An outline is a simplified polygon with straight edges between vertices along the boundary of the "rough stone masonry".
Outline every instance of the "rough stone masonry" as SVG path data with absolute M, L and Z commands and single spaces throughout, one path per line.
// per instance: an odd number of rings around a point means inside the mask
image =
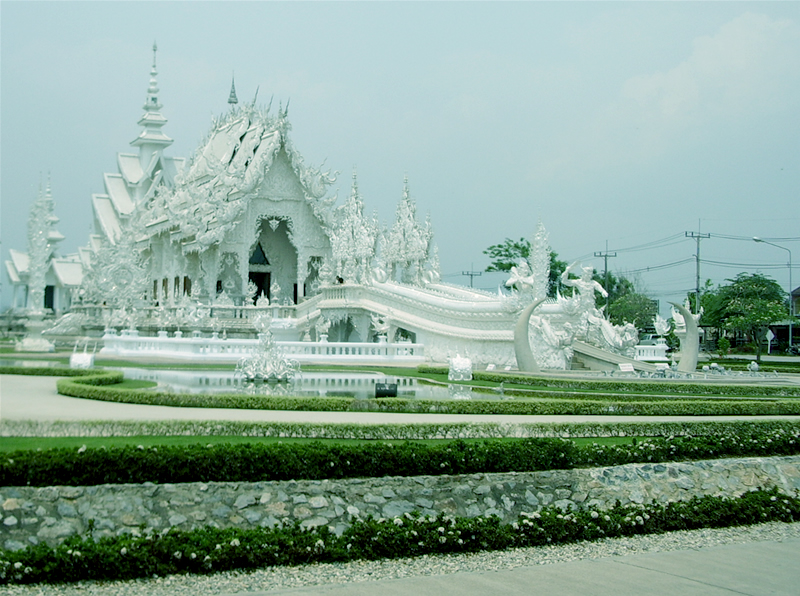
M 532 512 L 552 504 L 564 509 L 594 506 L 605 509 L 616 504 L 682 501 L 701 495 L 738 495 L 756 488 L 776 486 L 790 495 L 800 490 L 800 456 L 732 459 L 674 463 L 632 464 L 602 468 L 534 472 L 328 480 L 271 481 L 247 483 L 225 482 L 171 484 L 145 484 L 0 488 L 0 544 L 10 551 L 43 541 L 53 546 L 71 535 L 85 533 L 89 520 L 94 520 L 94 538 L 173 527 L 186 530 L 200 526 L 231 527 L 271 526 L 282 522 L 299 520 L 303 526 L 327 526 L 340 533 L 355 519 L 368 516 L 394 518 L 416 510 L 422 514 L 472 517 L 496 515 L 511 523 L 523 512 Z

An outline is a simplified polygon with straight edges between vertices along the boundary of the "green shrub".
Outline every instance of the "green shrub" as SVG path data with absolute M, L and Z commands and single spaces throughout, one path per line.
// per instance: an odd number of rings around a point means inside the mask
M 527 415 L 695 415 L 699 416 L 722 415 L 800 415 L 800 400 L 775 400 L 667 399 L 655 397 L 655 401 L 632 401 L 624 396 L 622 400 L 592 394 L 592 399 L 565 399 L 563 393 L 541 394 L 535 399 L 487 400 L 440 400 L 384 398 L 362 400 L 353 398 L 262 396 L 234 394 L 180 394 L 154 391 L 115 388 L 113 384 L 122 378 L 109 376 L 120 373 L 105 373 L 98 375 L 59 379 L 57 383 L 58 392 L 64 395 L 106 401 L 166 406 L 313 411 L 371 411 L 405 413 L 429 413 Z
M 223 481 L 254 481 L 514 472 L 616 465 L 635 462 L 681 461 L 726 457 L 791 455 L 800 453 L 800 430 L 754 428 L 740 432 L 708 436 L 655 437 L 634 445 L 578 445 L 568 440 L 552 438 L 531 438 L 514 440 L 470 442 L 458 440 L 432 445 L 410 441 L 397 445 L 379 442 L 362 444 L 278 443 L 229 444 L 176 446 L 57 449 L 12 452 L 0 459 L 0 486 L 84 485 L 155 482 L 162 483 Z
M 774 488 L 746 493 L 736 498 L 705 496 L 678 503 L 616 506 L 606 511 L 590 508 L 567 513 L 553 506 L 522 516 L 512 524 L 503 524 L 499 518 L 422 518 L 415 514 L 389 520 L 357 520 L 338 537 L 325 527 L 305 529 L 298 524 L 258 529 L 220 529 L 209 527 L 186 532 L 168 531 L 137 536 L 129 535 L 99 539 L 73 537 L 56 547 L 40 544 L 16 552 L 0 551 L 0 584 L 21 584 L 119 580 L 187 573 L 205 574 L 236 569 L 250 569 L 284 565 L 398 558 L 431 554 L 462 553 L 573 542 L 689 529 L 726 527 L 774 521 L 800 522 L 800 498 L 783 495 Z

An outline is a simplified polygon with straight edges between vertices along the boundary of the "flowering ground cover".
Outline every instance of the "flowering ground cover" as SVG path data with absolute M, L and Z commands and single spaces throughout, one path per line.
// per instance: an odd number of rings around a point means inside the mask
M 365 519 L 356 521 L 339 536 L 324 527 L 306 529 L 297 524 L 247 530 L 207 528 L 185 532 L 170 530 L 134 534 L 93 540 L 90 535 L 71 538 L 55 548 L 42 544 L 14 552 L 0 551 L 0 583 L 53 583 L 86 580 L 115 580 L 183 573 L 211 573 L 233 569 L 251 569 L 270 566 L 358 560 L 399 558 L 429 554 L 460 553 L 592 540 L 609 537 L 659 533 L 676 530 L 723 527 L 775 521 L 800 522 L 800 498 L 784 496 L 774 489 L 752 491 L 737 498 L 703 497 L 680 503 L 618 506 L 604 511 L 591 508 L 568 513 L 551 506 L 534 513 L 522 515 L 516 522 L 503 525 L 497 517 L 461 518 L 424 518 L 411 514 L 391 519 Z

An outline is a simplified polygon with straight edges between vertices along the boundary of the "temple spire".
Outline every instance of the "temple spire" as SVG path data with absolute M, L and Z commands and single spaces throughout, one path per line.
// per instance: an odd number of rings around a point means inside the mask
M 229 93 L 228 103 L 232 105 L 238 104 L 238 99 L 236 94 L 234 77 L 232 74 L 232 80 L 230 94 Z
M 145 112 L 138 122 L 144 129 L 135 140 L 130 144 L 138 148 L 141 166 L 147 172 L 154 163 L 154 155 L 161 152 L 166 147 L 172 144 L 173 140 L 160 131 L 167 121 L 160 112 L 163 105 L 159 103 L 156 62 L 157 52 L 157 45 L 154 41 L 153 48 L 153 60 L 144 108 Z

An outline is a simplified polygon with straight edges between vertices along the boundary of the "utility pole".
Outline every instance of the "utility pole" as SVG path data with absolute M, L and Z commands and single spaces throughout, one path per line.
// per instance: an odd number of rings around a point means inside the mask
M 695 306 L 695 314 L 698 314 L 700 309 L 700 240 L 710 238 L 710 233 L 690 232 L 685 232 L 685 237 L 696 239 L 696 283 Z
M 473 266 L 473 264 L 471 264 L 471 270 L 469 271 L 462 271 L 462 276 L 469 276 L 470 278 L 470 288 L 474 287 L 473 286 L 473 279 L 474 277 L 478 277 L 482 275 L 482 271 L 477 271 L 477 272 L 472 270 Z
M 606 239 L 606 248 L 605 252 L 594 252 L 594 257 L 604 258 L 604 269 L 605 289 L 608 294 L 606 297 L 606 316 L 608 316 L 608 310 L 610 302 L 610 293 L 609 282 L 608 259 L 618 256 L 616 252 L 610 253 L 608 250 L 608 242 Z

